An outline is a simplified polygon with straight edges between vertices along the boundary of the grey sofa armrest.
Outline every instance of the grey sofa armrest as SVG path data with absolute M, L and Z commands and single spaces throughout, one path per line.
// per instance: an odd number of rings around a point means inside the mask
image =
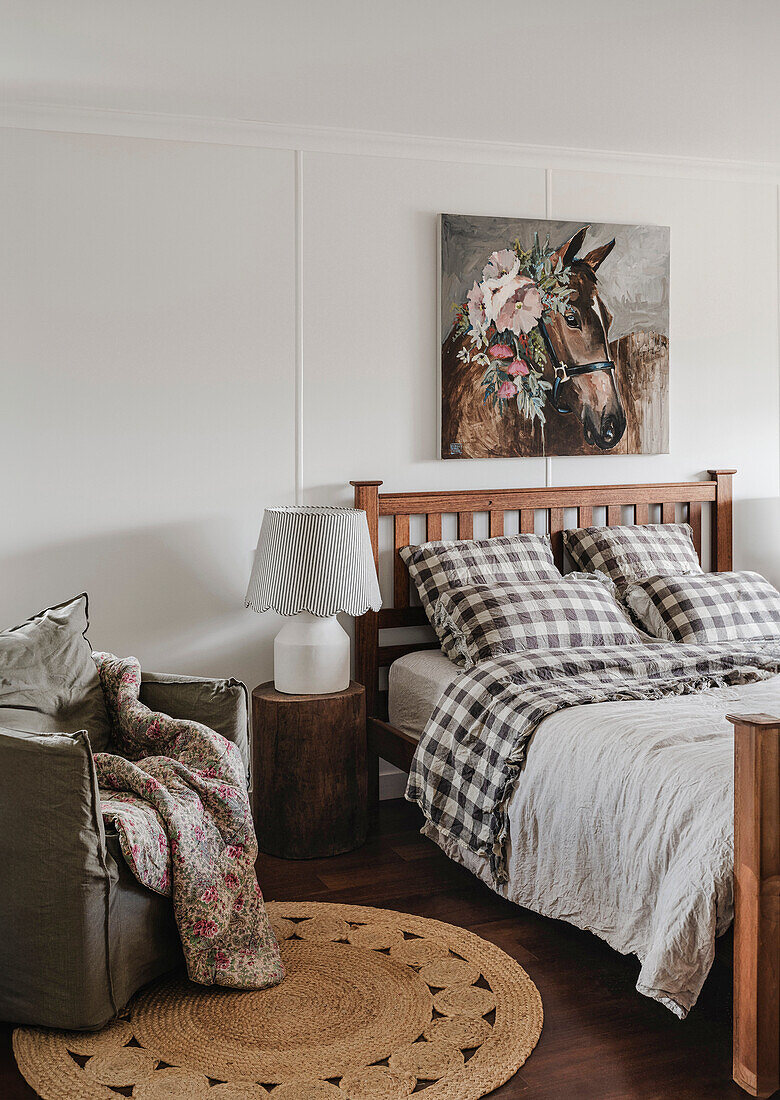
M 0 727 L 0 929 L 0 1019 L 56 1027 L 99 1027 L 117 1011 L 107 962 L 108 898 L 117 872 L 113 860 L 108 861 L 94 764 L 87 734 L 31 734 Z
M 238 680 L 191 677 L 172 674 L 142 673 L 140 699 L 148 708 L 174 717 L 194 720 L 214 730 L 235 744 L 239 749 L 246 773 L 249 779 L 251 762 L 248 693 L 246 686 Z

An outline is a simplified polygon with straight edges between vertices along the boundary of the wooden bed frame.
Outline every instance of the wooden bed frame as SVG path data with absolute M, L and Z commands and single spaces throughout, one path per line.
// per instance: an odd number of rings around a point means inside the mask
M 576 510 L 576 526 L 591 526 L 595 508 L 604 507 L 607 524 L 687 521 L 691 525 L 697 552 L 702 553 L 702 505 L 710 506 L 710 569 L 718 572 L 732 569 L 732 470 L 711 470 L 706 481 L 642 485 L 380 493 L 381 481 L 353 481 L 356 507 L 366 511 L 375 560 L 379 564 L 379 517 L 394 517 L 393 604 L 356 619 L 356 679 L 366 687 L 371 799 L 377 802 L 379 757 L 408 772 L 417 741 L 387 722 L 387 692 L 380 690 L 380 672 L 403 654 L 439 646 L 435 641 L 380 645 L 380 631 L 425 626 L 424 610 L 410 601 L 410 577 L 397 549 L 410 544 L 410 516 L 424 516 L 427 540 L 442 538 L 442 515 L 456 515 L 458 538 L 473 538 L 475 513 L 488 513 L 489 536 L 503 535 L 506 512 L 519 512 L 518 527 L 521 532 L 534 532 L 538 512 L 544 512 L 557 565 L 563 566 L 564 510 Z M 735 872 L 733 1076 L 735 1081 L 752 1096 L 769 1097 L 780 1087 L 780 717 L 760 715 L 729 715 L 735 727 Z

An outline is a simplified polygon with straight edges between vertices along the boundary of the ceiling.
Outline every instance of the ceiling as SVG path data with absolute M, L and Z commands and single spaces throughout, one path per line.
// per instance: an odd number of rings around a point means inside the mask
M 769 0 L 501 0 L 285 0 L 0 0 L 0 81 L 6 101 L 153 112 L 603 150 L 686 155 L 780 165 L 780 1 Z

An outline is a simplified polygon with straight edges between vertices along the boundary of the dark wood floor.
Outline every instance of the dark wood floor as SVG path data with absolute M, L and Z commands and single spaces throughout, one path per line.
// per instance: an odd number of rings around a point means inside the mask
M 727 943 L 690 1018 L 681 1023 L 665 1009 L 637 994 L 634 987 L 638 970 L 637 960 L 621 957 L 596 938 L 558 922 L 542 918 L 507 903 L 447 859 L 433 843 L 419 836 L 417 810 L 403 802 L 382 803 L 378 833 L 360 850 L 340 857 L 304 862 L 287 862 L 262 855 L 259 863 L 260 883 L 268 900 L 320 900 L 372 905 L 427 916 L 464 926 L 501 947 L 523 965 L 541 991 L 546 1019 L 539 1045 L 519 1074 L 492 1095 L 498 1100 L 656 1100 L 715 1100 L 746 1097 L 731 1081 L 731 986 Z M 36 1096 L 17 1073 L 10 1048 L 10 1028 L 4 1026 L 0 1036 L 0 1099 L 17 1100 Z

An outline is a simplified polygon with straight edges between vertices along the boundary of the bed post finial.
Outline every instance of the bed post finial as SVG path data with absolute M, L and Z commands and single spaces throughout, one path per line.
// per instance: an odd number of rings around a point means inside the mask
M 707 472 L 716 485 L 716 495 L 711 524 L 711 558 L 710 567 L 712 571 L 729 571 L 733 568 L 732 545 L 732 500 L 733 494 L 732 481 L 735 469 L 712 469 Z
M 726 716 L 734 725 L 735 797 L 734 830 L 734 883 L 735 905 L 734 940 L 734 1014 L 733 1077 L 738 1085 L 753 1096 L 770 1097 L 780 1086 L 780 718 L 764 714 L 731 715 Z

